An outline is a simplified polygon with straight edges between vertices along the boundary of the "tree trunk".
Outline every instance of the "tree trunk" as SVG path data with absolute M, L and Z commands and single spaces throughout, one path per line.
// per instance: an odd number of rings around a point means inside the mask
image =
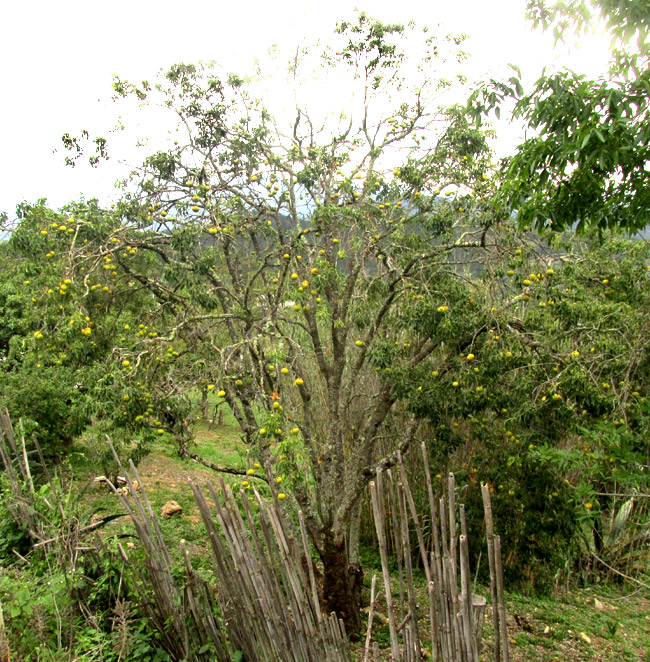
M 202 415 L 204 420 L 209 420 L 209 408 L 208 389 L 202 389 L 201 394 L 202 398 L 201 403 Z
M 361 595 L 363 579 L 363 573 L 360 565 L 349 562 L 345 542 L 336 543 L 332 540 L 325 543 L 321 557 L 323 564 L 323 606 L 327 613 L 335 612 L 343 620 L 348 637 L 352 640 L 358 640 L 361 632 Z

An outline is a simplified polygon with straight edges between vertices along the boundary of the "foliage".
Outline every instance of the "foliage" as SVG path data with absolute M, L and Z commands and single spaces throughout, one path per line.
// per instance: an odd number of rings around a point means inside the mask
M 613 42 L 637 36 L 636 49 L 622 42 L 608 76 L 592 82 L 568 70 L 541 76 L 530 93 L 524 94 L 519 81 L 519 71 L 508 81 L 490 81 L 475 91 L 469 101 L 470 110 L 479 124 L 483 115 L 499 110 L 505 99 L 514 99 L 513 118 L 523 120 L 534 136 L 519 146 L 517 153 L 504 161 L 502 172 L 504 184 L 496 203 L 504 214 L 516 210 L 521 226 L 550 227 L 560 231 L 572 227 L 622 228 L 630 232 L 641 230 L 648 224 L 648 173 L 646 166 L 649 156 L 648 90 L 650 83 L 647 36 L 650 14 L 647 4 L 602 1 L 592 3 L 606 19 L 613 36 Z M 529 2 L 530 13 L 536 24 L 545 27 L 554 26 L 556 37 L 561 38 L 572 23 L 579 29 L 586 29 L 593 13 L 586 1 L 550 4 L 540 1 Z
M 114 355 L 115 337 L 145 316 L 150 305 L 147 297 L 133 288 L 127 296 L 114 296 L 109 285 L 114 280 L 127 277 L 123 273 L 118 276 L 115 265 L 87 252 L 88 246 L 104 243 L 111 231 L 112 216 L 100 210 L 94 201 L 72 205 L 61 213 L 53 212 L 41 200 L 35 205 L 22 205 L 20 220 L 3 252 L 8 265 L 6 289 L 13 293 L 5 298 L 4 359 L 0 373 L 2 401 L 14 419 L 22 418 L 26 431 L 35 435 L 48 457 L 58 457 L 94 419 L 96 433 L 103 438 L 103 433 L 117 429 L 116 442 L 122 436 L 133 457 L 139 458 L 155 433 L 148 427 L 134 425 L 133 418 L 127 415 L 134 392 L 126 388 L 122 377 L 124 370 Z M 146 390 L 140 390 L 137 401 L 144 404 Z M 106 284 L 93 282 L 92 275 L 99 279 L 99 273 Z M 110 463 L 105 463 L 105 472 L 109 473 Z
M 0 433 L 0 453 L 4 467 L 0 507 L 0 562 L 0 604 L 7 628 L 2 631 L 3 652 L 25 660 L 64 659 L 99 659 L 118 662 L 127 659 L 163 661 L 169 659 L 157 646 L 151 627 L 139 612 L 136 581 L 132 573 L 126 572 L 125 555 L 116 540 L 95 538 L 98 528 L 120 517 L 120 513 L 99 514 L 99 510 L 89 508 L 83 500 L 85 490 L 74 487 L 59 476 L 53 477 L 44 469 L 47 481 L 36 482 L 29 458 L 13 447 L 11 440 L 15 436 L 9 421 L 3 417 Z
M 468 490 L 467 502 L 480 501 L 478 486 L 483 481 L 492 486 L 497 526 L 502 528 L 507 577 L 536 577 L 538 582 L 566 568 L 563 551 L 576 560 L 595 551 L 617 566 L 630 560 L 621 550 L 633 548 L 635 517 L 642 524 L 646 517 L 644 508 L 636 505 L 633 519 L 617 520 L 621 529 L 613 540 L 608 533 L 624 503 L 649 490 L 646 473 L 648 409 L 646 387 L 650 367 L 645 350 L 648 342 L 648 244 L 611 235 L 602 243 L 565 236 L 560 240 L 552 235 L 552 246 L 507 231 L 500 254 L 489 264 L 471 296 L 447 314 L 472 319 L 466 308 L 481 310 L 485 321 L 463 353 L 443 352 L 434 355 L 435 372 L 416 374 L 409 384 L 408 405 L 432 421 L 431 455 L 434 465 L 455 471 Z M 616 543 L 605 550 L 605 540 Z

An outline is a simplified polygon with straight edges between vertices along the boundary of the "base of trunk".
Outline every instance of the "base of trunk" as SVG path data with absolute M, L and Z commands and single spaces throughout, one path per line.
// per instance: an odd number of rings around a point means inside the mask
M 349 563 L 346 548 L 344 543 L 337 545 L 331 543 L 326 545 L 321 556 L 323 563 L 323 606 L 326 613 L 334 612 L 343 620 L 348 637 L 352 640 L 359 640 L 362 626 L 361 618 L 363 574 L 362 569 L 359 565 Z

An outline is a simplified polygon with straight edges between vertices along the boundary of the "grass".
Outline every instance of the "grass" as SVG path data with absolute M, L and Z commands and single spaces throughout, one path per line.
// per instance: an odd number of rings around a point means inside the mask
M 626 592 L 623 587 L 604 587 L 573 590 L 563 595 L 544 597 L 529 597 L 518 594 L 507 595 L 508 629 L 510 640 L 511 659 L 515 662 L 532 660 L 542 662 L 561 660 L 567 662 L 590 661 L 596 662 L 633 660 L 639 662 L 650 662 L 650 598 L 647 594 Z M 491 628 L 486 624 L 486 648 L 492 641 Z

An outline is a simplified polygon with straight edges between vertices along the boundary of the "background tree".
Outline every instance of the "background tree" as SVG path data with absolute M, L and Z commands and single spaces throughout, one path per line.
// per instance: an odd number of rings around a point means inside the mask
M 111 235 L 116 228 L 114 214 L 101 211 L 95 202 L 72 204 L 61 212 L 51 211 L 42 200 L 34 205 L 21 205 L 18 222 L 2 251 L 8 267 L 3 272 L 3 359 L 0 380 L 2 384 L 2 403 L 16 419 L 21 416 L 27 432 L 35 435 L 47 457 L 59 457 L 92 420 L 104 448 L 103 433 L 110 431 L 117 443 L 129 441 L 127 451 L 135 458 L 140 457 L 153 432 L 135 424 L 129 414 L 136 393 L 123 380 L 128 369 L 116 349 L 125 331 L 147 316 L 152 302 L 149 291 L 125 280 L 125 274 L 117 272 L 111 258 Z M 102 452 L 105 473 L 110 473 L 113 465 L 108 448 Z M 129 248 L 126 254 L 137 260 L 134 249 Z
M 503 538 L 508 580 L 543 588 L 558 571 L 570 571 L 573 562 L 594 561 L 592 554 L 618 567 L 631 558 L 621 552 L 638 539 L 639 528 L 629 525 L 647 521 L 647 509 L 636 500 L 648 489 L 644 471 L 648 449 L 646 442 L 648 357 L 647 243 L 608 235 L 575 237 L 571 233 L 519 234 L 506 223 L 493 233 L 497 250 L 488 252 L 481 271 L 450 312 L 476 330 L 471 342 L 461 353 L 450 343 L 440 347 L 431 357 L 436 371 L 413 374 L 393 372 L 402 400 L 422 419 L 430 420 L 431 465 L 456 472 L 478 540 L 482 522 L 472 516 L 480 511 L 480 482 L 487 482 L 494 491 L 494 507 Z M 627 517 L 627 529 L 619 526 Z
M 647 164 L 649 157 L 648 91 L 650 82 L 649 49 L 647 38 L 650 13 L 646 3 L 610 2 L 606 0 L 592 2 L 548 3 L 537 0 L 529 3 L 529 14 L 536 24 L 546 29 L 553 28 L 556 38 L 562 39 L 571 27 L 581 33 L 603 18 L 611 32 L 614 58 L 608 74 L 593 82 L 568 70 L 541 76 L 530 93 L 524 94 L 517 71 L 509 81 L 490 81 L 472 93 L 469 105 L 478 123 L 493 110 L 499 115 L 503 102 L 509 98 L 515 101 L 512 118 L 524 121 L 534 136 L 520 145 L 515 155 L 504 161 L 502 172 L 503 184 L 497 202 L 504 215 L 515 209 L 522 226 L 551 227 L 560 230 L 569 227 L 623 228 L 631 232 L 644 229 L 648 223 L 649 193 Z

